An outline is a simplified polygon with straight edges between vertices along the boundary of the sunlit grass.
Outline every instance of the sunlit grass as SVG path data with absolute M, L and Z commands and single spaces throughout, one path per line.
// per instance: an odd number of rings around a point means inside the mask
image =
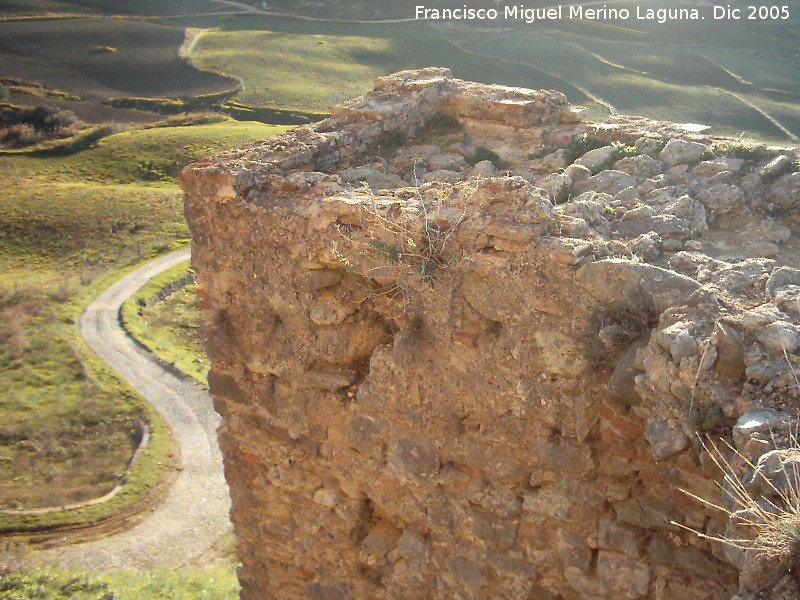
M 177 289 L 162 299 L 157 296 L 170 286 L 185 282 L 194 274 L 188 262 L 173 268 L 154 278 L 123 305 L 123 317 L 126 328 L 134 337 L 167 362 L 175 365 L 178 369 L 205 384 L 210 365 L 204 349 L 204 318 L 197 301 L 196 284 L 190 283 Z
M 313 35 L 291 35 L 267 31 L 216 31 L 205 34 L 195 51 L 195 60 L 200 67 L 243 78 L 245 90 L 237 96 L 237 101 L 256 106 L 273 106 L 298 110 L 317 111 L 324 110 L 345 99 L 363 94 L 370 89 L 374 78 L 387 71 L 383 65 L 390 61 L 391 45 L 389 40 L 371 37 Z M 370 53 L 373 57 L 372 65 L 359 62 L 356 57 L 359 53 Z
M 66 598 L 73 600 L 234 600 L 238 598 L 239 588 L 233 569 L 162 571 L 137 572 L 133 571 L 119 571 L 108 573 L 71 572 L 54 569 L 40 569 L 23 572 L 12 572 L 0 576 L 0 597 L 16 600 L 62 600 Z

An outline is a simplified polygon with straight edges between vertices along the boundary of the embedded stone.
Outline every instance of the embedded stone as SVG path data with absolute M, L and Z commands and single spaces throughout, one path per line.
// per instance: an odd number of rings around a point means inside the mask
M 769 186 L 766 196 L 766 199 L 780 209 L 789 209 L 794 207 L 800 200 L 800 172 L 794 172 L 782 176 Z
M 758 170 L 757 174 L 764 182 L 769 182 L 775 179 L 781 175 L 791 167 L 792 161 L 787 155 L 779 155 Z
M 575 184 L 575 191 L 579 194 L 589 191 L 614 195 L 629 187 L 637 185 L 636 179 L 620 171 L 612 170 L 607 170 Z
M 478 590 L 489 582 L 480 565 L 475 561 L 464 556 L 452 555 L 445 558 L 445 565 L 452 576 L 459 582 L 470 590 Z
M 800 270 L 789 267 L 779 267 L 771 273 L 766 283 L 767 298 L 773 300 L 779 291 L 789 286 L 800 286 Z
M 608 517 L 601 517 L 599 524 L 598 535 L 598 548 L 605 550 L 613 550 L 624 553 L 626 557 L 633 559 L 641 557 L 648 536 L 645 530 L 640 529 L 623 524 Z
M 741 381 L 745 374 L 746 365 L 744 358 L 744 347 L 738 335 L 734 329 L 725 323 L 718 322 L 716 326 L 717 338 L 717 343 L 716 348 L 718 356 L 714 369 L 722 379 L 733 385 L 737 384 Z
M 660 314 L 669 307 L 686 303 L 689 297 L 700 288 L 700 284 L 694 280 L 674 272 L 651 265 L 637 263 L 624 259 L 605 259 L 583 265 L 578 271 L 577 279 L 587 290 L 592 297 L 606 306 L 617 306 L 628 307 L 635 312 L 651 307 L 656 314 Z
M 402 475 L 407 476 L 412 480 L 420 483 L 431 479 L 438 473 L 440 462 L 437 453 L 431 445 L 421 441 L 408 438 L 402 438 L 389 445 L 388 458 L 389 467 Z
M 641 404 L 641 398 L 636 390 L 635 379 L 637 375 L 643 372 L 637 364 L 636 356 L 638 351 L 648 345 L 649 335 L 645 339 L 636 340 L 625 352 L 618 362 L 607 384 L 606 388 L 610 398 L 615 401 L 629 406 Z
M 380 520 L 369 532 L 361 544 L 361 549 L 369 555 L 377 559 L 385 557 L 387 553 L 395 547 L 402 534 L 391 523 L 386 520 Z
M 568 176 L 572 182 L 576 182 L 583 181 L 590 178 L 592 175 L 592 171 L 584 165 L 574 163 L 568 166 L 564 171 L 564 175 Z
M 690 164 L 700 161 L 706 152 L 707 148 L 704 144 L 680 139 L 671 139 L 660 153 L 659 158 L 669 167 L 681 164 Z
M 510 548 L 515 542 L 517 535 L 517 525 L 515 522 L 502 519 L 494 515 L 473 508 L 470 512 L 474 532 L 477 537 L 499 548 L 506 549 Z
M 616 148 L 610 145 L 588 151 L 573 163 L 593 171 L 602 165 L 609 163 L 616 154 Z
M 792 420 L 787 414 L 771 409 L 760 409 L 745 413 L 739 418 L 732 431 L 732 435 L 735 447 L 749 459 L 754 460 L 763 454 L 769 448 L 757 440 L 759 436 L 763 439 L 772 435 L 777 432 L 782 433 L 792 424 Z M 751 439 L 756 439 L 755 449 L 750 443 Z
M 598 558 L 597 569 L 598 578 L 609 591 L 620 595 L 624 598 L 633 599 L 647 597 L 652 577 L 652 570 L 644 563 L 630 560 L 624 554 L 608 551 L 601 551 Z
M 662 419 L 657 417 L 652 419 L 645 436 L 651 445 L 653 456 L 657 462 L 673 456 L 683 451 L 689 445 L 689 439 L 674 419 Z

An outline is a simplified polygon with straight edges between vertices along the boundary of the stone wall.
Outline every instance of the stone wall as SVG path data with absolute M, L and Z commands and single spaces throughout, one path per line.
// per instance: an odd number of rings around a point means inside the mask
M 559 93 L 480 85 L 453 79 L 447 69 L 427 69 L 379 79 L 373 92 L 335 109 L 330 119 L 187 168 L 181 175 L 201 297 L 209 318 L 210 389 L 223 420 L 219 435 L 232 496 L 244 599 L 481 598 L 724 598 L 758 589 L 766 580 L 764 561 L 689 532 L 749 536 L 722 512 L 706 507 L 685 492 L 722 504 L 717 483 L 724 477 L 700 442 L 736 431 L 735 442 L 752 459 L 788 444 L 767 435 L 771 425 L 788 432 L 798 393 L 790 377 L 800 341 L 796 304 L 800 274 L 792 264 L 790 208 L 800 197 L 791 151 L 762 148 L 750 161 L 708 154 L 714 142 L 704 127 L 658 123 L 629 116 L 592 124 Z M 632 145 L 595 148 L 572 162 L 583 135 Z M 745 462 L 723 450 L 741 477 L 754 477 Z

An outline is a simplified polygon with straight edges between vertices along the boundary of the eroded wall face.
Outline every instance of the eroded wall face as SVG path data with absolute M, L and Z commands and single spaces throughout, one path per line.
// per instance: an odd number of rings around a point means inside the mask
M 454 235 L 433 281 L 403 271 L 395 278 L 390 259 L 379 283 L 366 277 L 381 254 L 356 264 L 372 247 L 343 238 L 340 207 L 332 206 L 312 218 L 278 206 L 260 207 L 234 200 L 226 204 L 207 203 L 189 216 L 195 236 L 194 261 L 210 307 L 209 349 L 214 365 L 209 381 L 223 424 L 220 431 L 242 564 L 243 598 L 302 598 L 557 597 L 673 597 L 720 598 L 736 574 L 668 523 L 670 517 L 703 525 L 707 513 L 677 490 L 696 486 L 700 472 L 689 458 L 660 466 L 642 440 L 642 426 L 622 400 L 610 400 L 605 390 L 611 358 L 593 340 L 605 313 L 578 291 L 574 267 L 565 251 L 536 244 L 519 253 L 480 247 L 475 230 Z M 367 240 L 380 238 L 380 231 L 363 233 Z

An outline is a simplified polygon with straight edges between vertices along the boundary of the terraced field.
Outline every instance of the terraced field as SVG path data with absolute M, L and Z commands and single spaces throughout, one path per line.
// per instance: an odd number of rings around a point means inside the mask
M 237 83 L 217 74 L 199 71 L 178 57 L 177 50 L 183 41 L 184 31 L 182 27 L 119 19 L 72 19 L 68 20 L 27 21 L 0 23 L 0 59 L 4 75 L 28 81 L 35 81 L 89 98 L 101 98 L 117 96 L 167 96 L 183 97 L 225 91 Z

